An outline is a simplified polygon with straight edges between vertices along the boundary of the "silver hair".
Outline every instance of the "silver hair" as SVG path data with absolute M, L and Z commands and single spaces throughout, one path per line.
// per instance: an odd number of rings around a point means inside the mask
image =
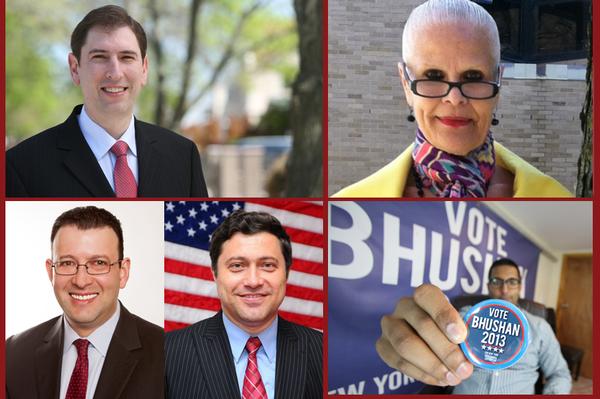
M 476 27 L 481 28 L 489 34 L 490 46 L 491 54 L 496 65 L 500 62 L 500 43 L 498 29 L 493 17 L 481 6 L 469 0 L 428 0 L 414 9 L 411 13 L 404 27 L 402 42 L 403 61 L 407 62 L 408 55 L 412 53 L 415 34 L 425 28 L 433 26 L 454 23 L 464 26 Z

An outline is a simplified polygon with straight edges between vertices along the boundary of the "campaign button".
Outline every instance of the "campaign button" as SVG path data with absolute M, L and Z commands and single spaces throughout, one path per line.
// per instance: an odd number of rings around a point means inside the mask
M 466 357 L 475 365 L 482 368 L 496 370 L 507 368 L 518 362 L 525 352 L 529 343 L 529 324 L 524 314 L 518 307 L 507 301 L 494 299 L 489 299 L 475 305 L 466 313 L 464 320 L 468 330 L 467 338 L 460 346 Z

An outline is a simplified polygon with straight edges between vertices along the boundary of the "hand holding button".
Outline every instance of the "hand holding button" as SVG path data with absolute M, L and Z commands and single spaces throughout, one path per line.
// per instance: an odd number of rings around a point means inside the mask
M 460 315 L 449 302 L 441 290 L 433 285 L 425 284 L 416 288 L 413 296 L 400 299 L 393 313 L 382 317 L 381 322 L 382 334 L 376 344 L 377 351 L 384 362 L 406 375 L 430 385 L 456 385 L 471 376 L 474 367 L 466 359 L 458 344 L 463 342 L 467 335 L 467 328 Z

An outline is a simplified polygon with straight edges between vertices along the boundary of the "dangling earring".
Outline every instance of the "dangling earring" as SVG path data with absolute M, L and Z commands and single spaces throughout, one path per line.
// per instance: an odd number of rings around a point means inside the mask
M 496 114 L 494 112 L 493 117 L 491 121 L 491 125 L 496 126 L 499 124 L 499 120 L 496 118 Z
M 415 120 L 415 118 L 413 114 L 413 110 L 411 108 L 410 110 L 410 114 L 406 117 L 407 121 L 412 122 L 416 121 Z

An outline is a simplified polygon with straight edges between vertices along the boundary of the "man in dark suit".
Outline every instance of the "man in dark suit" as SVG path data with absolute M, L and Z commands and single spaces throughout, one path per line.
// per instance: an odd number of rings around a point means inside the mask
M 211 265 L 222 310 L 212 317 L 180 330 L 168 333 L 165 342 L 166 397 L 179 399 L 194 398 L 219 399 L 225 398 L 304 399 L 321 398 L 323 394 L 322 377 L 322 333 L 287 321 L 276 314 L 284 298 L 288 273 L 292 260 L 290 239 L 277 219 L 266 213 L 237 211 L 225 220 L 213 233 L 210 249 Z
M 166 129 L 139 121 L 133 115 L 134 103 L 147 80 L 148 62 L 146 55 L 147 40 L 143 28 L 119 6 L 108 5 L 91 11 L 77 26 L 71 36 L 72 53 L 68 57 L 71 76 L 74 83 L 81 87 L 85 103 L 76 107 L 66 121 L 24 141 L 6 152 L 6 196 L 14 197 L 207 197 L 207 193 L 198 150 L 193 142 Z
M 129 277 L 130 260 L 123 255 L 123 233 L 118 219 L 106 210 L 90 206 L 71 209 L 56 218 L 51 234 L 52 258 L 46 261 L 46 268 L 58 302 L 65 313 L 6 340 L 6 397 L 13 399 L 73 399 L 164 398 L 164 330 L 132 314 L 118 301 L 119 290 L 125 287 Z

